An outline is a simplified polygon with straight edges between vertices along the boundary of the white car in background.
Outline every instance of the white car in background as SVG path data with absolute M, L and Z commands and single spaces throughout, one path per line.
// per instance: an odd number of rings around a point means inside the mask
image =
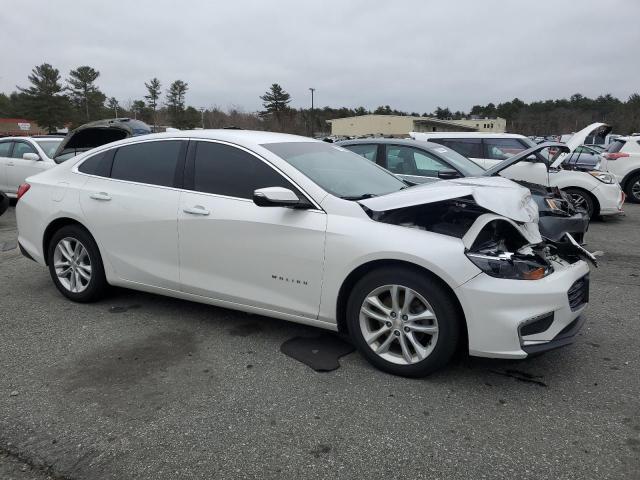
M 584 208 L 592 217 L 598 215 L 616 215 L 621 214 L 625 196 L 613 175 L 602 170 L 592 169 L 586 171 L 563 164 L 563 156 L 559 157 L 547 166 L 548 161 L 543 155 L 538 154 L 529 162 L 520 162 L 501 172 L 500 175 L 514 180 L 519 180 L 551 187 L 557 187 L 568 193 L 572 198 L 576 206 Z M 516 154 L 535 146 L 535 143 L 523 135 L 467 132 L 445 132 L 431 133 L 411 132 L 410 136 L 417 140 L 439 143 L 454 150 L 472 160 L 485 169 L 489 169 Z
M 608 148 L 602 155 L 603 159 L 603 168 L 615 175 L 630 201 L 636 203 L 640 203 L 640 135 L 630 135 L 632 136 L 619 137 L 612 141 Z
M 58 165 L 52 158 L 54 153 L 61 142 L 63 137 L 49 136 L 36 136 L 34 137 L 8 137 L 0 138 L 0 192 L 4 192 L 8 197 L 15 198 L 19 187 L 28 177 Z
M 25 256 L 48 268 L 54 284 L 70 300 L 84 302 L 101 298 L 110 284 L 279 318 L 349 334 L 363 355 L 378 368 L 398 375 L 423 376 L 445 365 L 463 340 L 472 355 L 519 359 L 570 343 L 582 324 L 581 314 L 588 301 L 589 269 L 582 257 L 585 252 L 578 244 L 561 249 L 546 245 L 539 236 L 537 207 L 527 189 L 500 177 L 459 179 L 411 187 L 383 168 L 354 153 L 331 144 L 293 135 L 235 130 L 197 130 L 148 135 L 110 143 L 70 159 L 57 168 L 32 177 L 20 189 L 16 211 L 19 247 Z

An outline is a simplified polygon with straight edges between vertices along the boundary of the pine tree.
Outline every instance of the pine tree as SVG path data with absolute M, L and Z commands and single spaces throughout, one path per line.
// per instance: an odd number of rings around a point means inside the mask
M 147 101 L 149 107 L 152 109 L 153 121 L 154 127 L 156 124 L 156 111 L 161 93 L 161 84 L 159 80 L 155 77 L 145 84 L 148 94 L 144 96 Z
M 264 111 L 260 112 L 262 116 L 270 115 L 274 115 L 279 122 L 282 114 L 289 109 L 288 105 L 291 101 L 290 95 L 278 84 L 274 83 L 264 95 L 260 96 L 260 98 L 263 102 Z
M 119 103 L 115 97 L 110 97 L 107 101 L 107 106 L 109 109 L 114 110 L 114 118 L 118 118 L 118 108 L 120 108 L 120 107 Z
M 96 79 L 100 76 L 100 72 L 89 66 L 81 66 L 70 72 L 70 76 L 67 80 L 69 85 L 68 88 L 71 94 L 71 99 L 79 109 L 84 106 L 85 120 L 90 121 L 93 115 L 94 119 L 99 113 L 104 104 L 106 97 L 95 84 Z
M 189 85 L 181 80 L 176 80 L 171 84 L 167 93 L 167 97 L 166 104 L 169 110 L 169 114 L 173 125 L 176 128 L 184 128 L 185 95 Z
M 41 65 L 34 67 L 31 74 L 28 78 L 32 85 L 27 88 L 18 88 L 22 93 L 19 95 L 12 94 L 11 98 L 21 98 L 24 102 L 24 110 L 27 115 L 41 126 L 47 128 L 49 132 L 55 132 L 56 127 L 63 127 L 69 108 L 69 98 L 63 93 L 64 89 L 60 81 L 60 77 L 59 70 L 54 68 L 49 64 L 46 63 Z

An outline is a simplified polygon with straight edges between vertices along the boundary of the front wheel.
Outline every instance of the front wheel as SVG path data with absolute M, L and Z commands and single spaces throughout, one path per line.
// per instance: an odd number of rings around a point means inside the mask
M 392 374 L 410 377 L 422 377 L 439 369 L 449 362 L 456 350 L 460 337 L 461 315 L 450 293 L 436 281 L 419 272 L 404 268 L 389 268 L 370 272 L 356 284 L 349 298 L 347 309 L 347 319 L 350 335 L 360 352 L 377 368 Z
M 108 287 L 100 254 L 97 245 L 89 233 L 83 228 L 77 225 L 68 225 L 58 230 L 53 236 L 49 244 L 48 251 L 49 269 L 53 282 L 61 293 L 73 301 L 80 302 L 90 302 L 95 301 L 103 297 Z
M 640 174 L 635 174 L 626 182 L 625 193 L 630 202 L 636 203 L 640 203 Z
M 595 201 L 588 192 L 578 188 L 568 188 L 564 190 L 570 197 L 573 203 L 576 208 L 585 210 L 590 218 L 592 218 L 596 209 Z

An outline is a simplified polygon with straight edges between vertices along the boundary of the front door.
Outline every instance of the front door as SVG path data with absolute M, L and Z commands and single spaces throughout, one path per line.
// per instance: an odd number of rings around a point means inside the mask
M 0 144 L 0 192 L 8 192 L 8 186 L 6 170 L 7 170 L 7 164 L 11 161 L 10 157 L 11 149 L 13 142 L 11 141 L 2 141 Z
M 240 148 L 220 143 L 204 141 L 192 142 L 185 175 L 185 189 L 180 200 L 178 229 L 180 241 L 179 252 L 182 289 L 189 293 L 278 312 L 316 318 L 319 310 L 327 217 L 320 209 L 303 210 L 281 207 L 259 207 L 252 202 L 253 191 L 259 188 L 279 186 L 291 189 L 299 195 L 303 195 L 298 188 L 265 161 Z
M 47 169 L 47 163 L 41 159 L 35 160 L 28 160 L 23 158 L 23 155 L 27 153 L 38 154 L 35 148 L 27 142 L 23 141 L 15 141 L 11 157 L 7 165 L 6 171 L 8 187 L 8 192 L 15 194 L 22 183 L 24 183 L 26 178 L 41 172 Z

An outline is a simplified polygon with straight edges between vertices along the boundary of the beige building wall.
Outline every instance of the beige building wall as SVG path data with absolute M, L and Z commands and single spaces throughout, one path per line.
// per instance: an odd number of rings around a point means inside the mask
M 420 117 L 370 114 L 359 116 L 349 117 L 329 120 L 332 135 L 341 136 L 381 135 L 388 136 L 405 136 L 412 131 L 422 132 L 457 131 L 476 131 L 501 133 L 505 131 L 506 122 L 503 118 L 475 120 L 443 120 L 427 117 Z
M 354 136 L 375 134 L 392 135 L 405 135 L 413 129 L 413 117 L 405 116 L 383 115 L 362 115 L 364 116 L 350 117 L 330 120 L 332 135 L 345 136 Z
M 496 118 L 470 119 L 459 120 L 455 120 L 455 124 L 456 123 L 472 127 L 476 129 L 480 132 L 500 133 L 504 133 L 506 130 L 506 119 L 499 117 Z

